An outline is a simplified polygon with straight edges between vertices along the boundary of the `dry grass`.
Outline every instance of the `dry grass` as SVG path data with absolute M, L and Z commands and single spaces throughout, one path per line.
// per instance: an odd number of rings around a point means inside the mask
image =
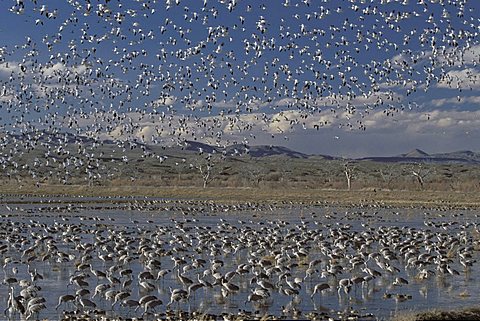
M 0 178 L 19 188 L 34 175 L 36 182 L 50 185 L 66 183 L 70 185 L 85 184 L 108 186 L 113 189 L 118 186 L 131 185 L 163 189 L 167 186 L 203 186 L 203 178 L 197 166 L 206 164 L 205 156 L 192 151 L 177 149 L 168 151 L 153 145 L 147 158 L 142 148 L 127 149 L 123 151 L 114 144 L 108 144 L 96 146 L 88 146 L 89 154 L 110 156 L 101 157 L 95 168 L 89 170 L 90 176 L 85 173 L 89 159 L 77 154 L 75 146 L 67 146 L 67 152 L 78 157 L 85 165 L 66 170 L 53 164 L 38 166 L 36 159 L 42 159 L 46 151 L 45 146 L 39 146 L 33 150 L 20 148 L 3 170 Z M 345 173 L 345 159 L 325 159 L 321 157 L 293 158 L 284 156 L 252 157 L 247 155 L 237 156 L 230 155 L 224 156 L 217 153 L 208 158 L 213 166 L 208 186 L 220 188 L 250 188 L 261 187 L 275 190 L 284 188 L 291 189 L 325 189 L 339 190 L 347 188 Z M 464 192 L 469 193 L 480 192 L 480 164 L 468 164 L 450 163 L 446 164 L 413 162 L 388 163 L 369 161 L 349 161 L 353 175 L 350 188 L 357 191 L 390 189 L 400 191 L 408 190 L 413 194 L 420 191 L 441 191 L 446 194 Z M 423 187 L 411 172 L 419 172 L 424 174 Z M 67 155 L 55 157 L 58 164 L 66 161 Z M 17 146 L 4 147 L 4 151 L 13 148 L 17 151 Z M 122 161 L 122 156 L 127 156 L 129 163 Z M 36 168 L 33 174 L 31 168 Z M 158 160 L 161 155 L 163 161 Z
M 480 193 L 461 193 L 437 191 L 392 191 L 384 190 L 380 191 L 362 190 L 349 191 L 345 190 L 316 189 L 300 188 L 247 188 L 209 187 L 205 188 L 180 186 L 160 186 L 125 185 L 109 186 L 65 185 L 42 184 L 38 186 L 25 180 L 22 184 L 0 183 L 0 193 L 4 194 L 25 195 L 36 195 L 105 196 L 147 196 L 178 199 L 198 199 L 227 202 L 251 201 L 266 202 L 284 202 L 349 205 L 353 204 L 388 205 L 405 207 L 416 206 L 441 207 L 480 207 Z
M 480 320 L 480 308 L 467 308 L 469 309 L 457 310 L 445 311 L 437 310 L 433 310 L 421 312 L 412 312 L 402 313 L 394 317 L 391 321 L 418 321 L 441 320 Z

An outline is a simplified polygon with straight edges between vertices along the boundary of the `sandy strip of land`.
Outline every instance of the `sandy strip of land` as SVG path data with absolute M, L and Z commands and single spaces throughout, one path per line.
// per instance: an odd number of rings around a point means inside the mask
M 480 194 L 474 193 L 415 190 L 409 191 L 383 190 L 379 191 L 369 190 L 355 190 L 293 189 L 236 188 L 216 187 L 199 188 L 195 187 L 164 187 L 142 186 L 99 186 L 77 185 L 24 185 L 2 184 L 0 188 L 0 194 L 50 196 L 57 195 L 95 197 L 117 196 L 121 197 L 130 196 L 141 196 L 188 200 L 209 200 L 221 202 L 285 202 L 347 205 L 356 204 L 409 207 L 414 206 L 441 207 L 462 207 L 475 208 L 480 207 Z

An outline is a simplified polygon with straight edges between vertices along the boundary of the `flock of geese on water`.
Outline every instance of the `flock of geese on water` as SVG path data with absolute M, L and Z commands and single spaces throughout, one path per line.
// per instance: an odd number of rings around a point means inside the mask
M 375 209 L 338 211 L 326 208 L 288 208 L 282 205 L 259 206 L 254 204 L 222 205 L 206 202 L 158 202 L 153 200 L 128 203 L 134 212 L 112 206 L 107 210 L 93 212 L 88 204 L 46 205 L 31 208 L 9 205 L 0 218 L 0 252 L 4 278 L 1 286 L 8 295 L 0 304 L 4 306 L 4 315 L 10 319 L 21 317 L 30 320 L 42 318 L 79 315 L 154 318 L 164 316 L 166 311 L 218 312 L 218 317 L 236 316 L 237 310 L 256 317 L 266 314 L 301 317 L 319 311 L 317 303 L 329 305 L 336 296 L 341 306 L 348 307 L 355 300 L 364 300 L 376 292 L 384 292 L 384 298 L 394 298 L 398 303 L 413 297 L 407 290 L 410 284 L 467 276 L 474 265 L 480 245 L 480 229 L 477 223 L 458 214 L 454 217 L 445 211 L 442 215 L 423 213 L 424 226 L 399 227 L 388 223 Z M 402 211 L 391 214 L 398 218 Z

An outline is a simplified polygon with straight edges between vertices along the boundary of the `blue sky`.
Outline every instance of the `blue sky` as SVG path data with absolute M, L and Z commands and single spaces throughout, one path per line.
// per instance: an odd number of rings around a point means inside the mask
M 5 131 L 59 128 L 101 138 L 142 139 L 149 143 L 169 144 L 186 139 L 222 144 L 241 142 L 252 144 L 279 144 L 305 152 L 346 156 L 393 155 L 415 148 L 436 152 L 464 149 L 478 150 L 480 89 L 479 68 L 480 59 L 478 1 L 353 1 L 250 1 L 244 0 L 78 1 L 0 1 L 0 35 L 2 50 L 0 69 L 1 105 L 0 114 Z

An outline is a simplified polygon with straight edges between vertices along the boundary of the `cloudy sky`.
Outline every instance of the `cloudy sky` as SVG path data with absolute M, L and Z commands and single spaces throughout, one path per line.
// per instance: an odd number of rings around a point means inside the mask
M 6 0 L 0 2 L 0 121 L 4 132 L 33 131 L 39 129 L 69 131 L 104 139 L 138 139 L 148 143 L 173 144 L 188 139 L 223 145 L 235 143 L 283 145 L 302 152 L 343 156 L 394 155 L 418 148 L 430 153 L 469 149 L 480 151 L 480 84 L 479 1 L 406 0 L 370 1 L 281 0 L 276 1 L 220 0 L 96 1 Z

